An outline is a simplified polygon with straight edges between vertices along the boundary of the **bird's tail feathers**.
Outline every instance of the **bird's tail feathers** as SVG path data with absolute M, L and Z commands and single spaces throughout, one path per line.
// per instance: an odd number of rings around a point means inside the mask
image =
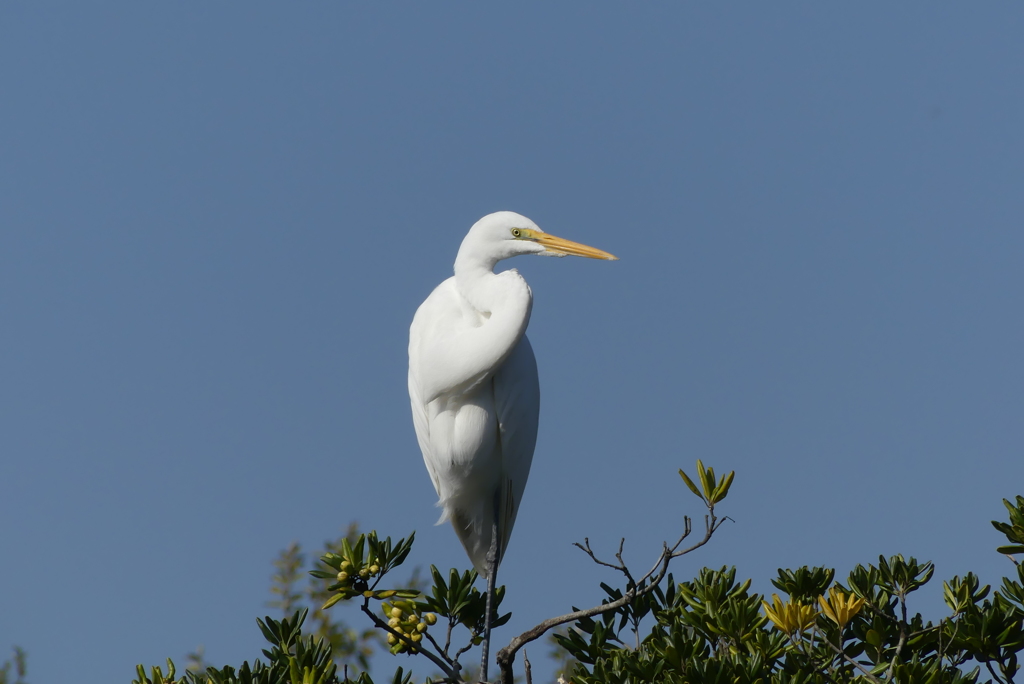
M 440 499 L 435 505 L 442 510 L 440 517 L 435 523 L 435 526 L 439 526 L 451 520 L 453 508 L 449 504 L 448 500 L 444 499 Z
M 451 509 L 449 513 L 449 519 L 467 554 L 479 576 L 485 579 L 489 577 L 487 558 L 490 545 L 490 517 L 469 514 L 459 509 Z
M 488 570 L 487 557 L 490 547 L 494 511 L 485 506 L 473 505 L 465 506 L 466 502 L 459 502 L 456 497 L 444 497 L 438 501 L 437 506 L 443 510 L 436 525 L 450 522 L 479 576 L 487 580 L 489 574 Z M 499 537 L 498 561 L 500 565 L 506 540 Z

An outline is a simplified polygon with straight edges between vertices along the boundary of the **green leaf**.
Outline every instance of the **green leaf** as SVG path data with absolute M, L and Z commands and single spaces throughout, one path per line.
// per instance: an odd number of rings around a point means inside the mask
M 346 598 L 345 594 L 338 593 L 332 596 L 325 602 L 321 608 L 321 610 L 325 610 L 331 607 L 340 601 Z
M 353 551 L 352 547 L 347 538 L 342 538 L 342 556 L 347 560 L 355 564 L 354 558 Z M 360 540 L 364 537 L 361 535 Z
M 714 487 L 714 483 L 705 467 L 700 459 L 697 460 L 698 473 L 699 479 L 700 479 L 704 496 L 702 498 L 709 500 Z
M 366 539 L 366 535 L 360 535 L 353 550 L 355 557 L 353 561 L 357 567 L 362 566 L 364 557 L 364 551 Z M 371 532 L 370 534 L 375 536 L 375 532 Z
M 415 530 L 409 535 L 408 539 L 400 541 L 396 549 L 394 556 L 390 561 L 391 567 L 396 567 L 400 565 L 405 561 L 411 550 L 415 537 Z
M 679 473 L 685 483 L 692 492 L 697 496 L 703 500 L 704 498 L 703 496 L 695 484 L 687 475 L 682 469 L 679 469 Z
M 317 570 L 313 570 L 308 573 L 316 578 L 325 579 L 333 579 L 337 577 L 337 572 L 329 572 Z
M 257 622 L 260 629 L 264 637 L 268 642 L 277 644 L 278 640 L 276 635 L 265 622 L 257 617 Z
M 343 559 L 343 557 L 331 552 L 327 552 L 321 557 L 321 561 L 327 565 L 336 569 L 336 570 L 340 569 L 340 565 Z
M 723 500 L 727 495 L 733 481 L 735 475 L 735 471 L 730 471 L 722 480 L 715 489 L 711 503 L 717 503 Z

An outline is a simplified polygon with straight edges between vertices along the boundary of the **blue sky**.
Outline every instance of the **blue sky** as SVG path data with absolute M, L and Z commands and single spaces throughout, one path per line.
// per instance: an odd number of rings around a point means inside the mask
M 271 559 L 293 539 L 314 549 L 354 520 L 393 536 L 418 531 L 411 563 L 468 566 L 451 528 L 435 526 L 435 497 L 415 442 L 405 388 L 407 327 L 419 302 L 448 274 L 463 235 L 478 217 L 501 208 L 522 212 L 550 232 L 614 252 L 620 262 L 517 258 L 536 296 L 529 332 L 540 366 L 543 407 L 532 475 L 502 573 L 514 619 L 494 637 L 503 642 L 546 617 L 599 599 L 598 581 L 614 581 L 570 545 L 585 536 L 608 553 L 627 536 L 627 559 L 644 566 L 700 507 L 675 475 L 697 459 L 738 476 L 722 512 L 733 518 L 707 548 L 676 563 L 676 576 L 689 578 L 702 566 L 735 565 L 764 592 L 776 568 L 825 563 L 840 572 L 896 552 L 936 561 L 939 579 L 974 570 L 993 584 L 1011 568 L 988 521 L 1004 516 L 1000 499 L 1024 492 L 1024 267 L 1024 8 L 1015 3 L 949 4 L 446 3 L 4 3 L 0 7 L 0 645 L 27 648 L 32 682 L 61 681 L 71 667 L 81 682 L 130 681 L 135 663 L 179 659 L 200 644 L 218 665 L 258 656 Z M 929 618 L 944 615 L 938 580 L 916 604 Z

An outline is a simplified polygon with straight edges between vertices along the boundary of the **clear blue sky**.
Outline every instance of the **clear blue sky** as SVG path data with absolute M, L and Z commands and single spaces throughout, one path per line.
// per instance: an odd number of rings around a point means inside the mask
M 412 564 L 468 565 L 450 527 L 435 527 L 434 494 L 416 446 L 405 387 L 407 327 L 418 304 L 450 271 L 459 242 L 476 218 L 502 208 L 524 213 L 550 232 L 613 251 L 621 262 L 517 258 L 536 295 L 529 333 L 540 364 L 543 404 L 537 457 L 502 576 L 515 619 L 495 637 L 504 641 L 552 614 L 599 599 L 598 581 L 615 581 L 569 545 L 585 536 L 608 552 L 626 535 L 628 559 L 644 565 L 699 507 L 675 474 L 698 459 L 739 474 L 723 512 L 734 518 L 707 549 L 678 563 L 675 574 L 688 578 L 702 565 L 734 564 L 764 592 L 777 567 L 824 563 L 840 570 L 898 552 L 936 561 L 938 579 L 973 569 L 993 583 L 1010 569 L 988 520 L 1004 516 L 1000 499 L 1024 492 L 1024 41 L 1024 6 L 1018 4 L 404 3 L 3 2 L 0 16 L 0 652 L 15 643 L 28 649 L 32 683 L 66 681 L 69 666 L 83 682 L 128 682 L 136 662 L 157 663 L 203 644 L 212 662 L 236 664 L 259 653 L 271 558 L 293 539 L 315 548 L 354 520 L 392 535 L 419 534 Z M 944 615 L 938 582 L 916 605 L 931 618 Z

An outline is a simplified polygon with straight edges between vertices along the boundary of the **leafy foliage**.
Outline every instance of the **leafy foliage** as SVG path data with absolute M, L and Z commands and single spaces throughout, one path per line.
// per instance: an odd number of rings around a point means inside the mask
M 822 567 L 780 568 L 772 583 L 780 593 L 768 598 L 751 591 L 752 580 L 738 580 L 736 568 L 702 569 L 694 579 L 678 582 L 667 571 L 669 561 L 704 545 L 721 523 L 714 510 L 728 494 L 734 473 L 719 478 L 699 461 L 696 480 L 679 471 L 684 483 L 708 507 L 704 538 L 687 549 L 680 546 L 690 533 L 690 519 L 685 519 L 685 532 L 674 545 L 666 544 L 653 570 L 636 579 L 622 560 L 621 543 L 614 563 L 597 558 L 588 541 L 578 546 L 595 562 L 622 574 L 623 585 L 600 584 L 606 596 L 601 605 L 548 620 L 516 638 L 497 655 L 504 683 L 512 684 L 510 661 L 523 645 L 565 624 L 551 636 L 571 684 L 709 683 L 752 684 L 814 684 L 857 682 L 972 684 L 983 681 L 1013 683 L 1019 670 L 1018 655 L 1024 648 L 1024 569 L 1011 555 L 1024 552 L 1024 496 L 1006 504 L 1011 522 L 993 524 L 1012 543 L 997 550 L 1012 557 L 1016 579 L 1006 578 L 995 592 L 972 573 L 943 582 L 943 598 L 951 613 L 934 624 L 910 608 L 914 593 L 934 579 L 934 564 L 896 555 L 855 567 L 840 581 L 835 570 Z M 314 594 L 295 590 L 302 558 L 296 545 L 280 556 L 275 579 L 277 608 L 293 608 L 315 596 L 322 614 L 338 604 L 353 601 L 374 626 L 364 634 L 382 634 L 391 653 L 425 657 L 439 674 L 433 681 L 470 682 L 459 658 L 481 641 L 486 601 L 473 571 L 451 570 L 446 574 L 431 565 L 429 588 L 393 583 L 389 575 L 407 559 L 415 535 L 394 541 L 352 531 L 320 557 L 320 566 L 309 574 L 319 583 Z M 327 632 L 303 633 L 309 610 L 301 607 L 287 619 L 257 621 L 271 648 L 262 651 L 266 660 L 177 676 L 170 660 L 167 675 L 157 666 L 148 673 L 139 665 L 136 684 L 374 684 L 364 666 L 349 671 L 350 651 L 338 659 L 338 641 Z M 499 587 L 492 616 L 495 626 L 506 623 L 511 615 L 498 612 L 505 588 Z M 386 682 L 412 684 L 413 674 L 400 666 Z
M 1018 668 L 1017 655 L 1024 647 L 1024 609 L 1000 590 L 988 601 L 989 590 L 972 574 L 944 582 L 944 596 L 953 614 L 935 624 L 908 613 L 907 596 L 932 580 L 934 565 L 898 556 L 879 558 L 877 565 L 857 566 L 848 576 L 846 586 L 833 582 L 834 570 L 823 568 L 780 569 L 772 584 L 789 596 L 785 602 L 776 595 L 771 604 L 749 591 L 750 582 L 737 583 L 734 568 L 703 569 L 697 578 L 652 593 L 654 623 L 638 648 L 626 648 L 620 635 L 627 621 L 605 613 L 601 621 L 580 620 L 568 634 L 557 638 L 562 648 L 579 661 L 570 678 L 576 684 L 621 684 L 658 681 L 668 683 L 727 682 L 977 682 L 984 666 L 996 682 L 1012 682 Z M 1016 598 L 1021 583 L 1004 580 Z M 618 594 L 606 588 L 609 602 Z
M 186 672 L 182 678 L 177 679 L 175 665 L 168 658 L 166 675 L 159 666 L 152 667 L 148 675 L 142 665 L 137 666 L 137 675 L 132 684 L 335 684 L 339 681 L 330 643 L 325 639 L 302 634 L 302 627 L 309 611 L 303 608 L 288 619 L 277 621 L 270 617 L 257 621 L 265 638 L 272 647 L 262 651 L 268 662 L 257 660 L 250 666 L 247 660 L 239 669 L 229 666 L 218 669 L 210 666 L 204 673 Z M 366 680 L 361 676 L 356 682 L 362 684 Z
M 333 593 L 324 604 L 324 609 L 353 598 L 362 599 L 360 608 L 378 629 L 386 633 L 390 653 L 424 654 L 441 672 L 446 680 L 459 681 L 462 667 L 458 659 L 481 640 L 486 609 L 486 596 L 474 586 L 478 576 L 475 571 L 461 572 L 451 569 L 447 583 L 437 567 L 431 566 L 433 585 L 428 595 L 415 588 L 380 588 L 385 576 L 405 561 L 414 541 L 414 534 L 393 543 L 390 537 L 380 540 L 374 531 L 357 538 L 354 543 L 344 539 L 340 553 L 326 553 L 320 560 L 331 571 L 315 570 L 310 573 L 315 577 L 335 580 L 327 589 Z M 506 591 L 503 586 L 496 588 L 491 623 L 496 626 L 507 622 L 511 614 L 501 615 L 497 612 Z M 469 634 L 465 646 L 453 651 L 452 636 L 459 625 Z M 438 616 L 447 621 L 443 647 L 429 630 L 438 622 Z M 383 618 L 371 609 L 371 601 L 380 601 Z
M 268 605 L 281 611 L 281 616 L 289 616 L 300 609 L 305 608 L 309 611 L 310 633 L 330 642 L 334 659 L 339 668 L 347 666 L 358 671 L 368 670 L 370 656 L 384 644 L 378 632 L 371 628 L 360 630 L 351 627 L 336 614 L 324 609 L 324 603 L 334 594 L 330 587 L 336 580 L 335 574 L 324 577 L 306 571 L 307 558 L 299 543 L 294 542 L 278 554 L 274 562 L 275 572 L 272 578 L 271 593 L 274 598 Z M 335 539 L 325 542 L 324 548 L 329 553 L 339 554 L 343 552 L 344 544 L 354 544 L 360 535 L 357 523 L 351 523 L 345 534 Z M 420 584 L 415 569 L 412 577 L 408 581 L 408 585 L 416 587 Z
M 997 551 L 1008 555 L 1024 553 L 1024 496 L 1018 495 L 1014 504 L 1004 498 L 1003 502 L 1009 513 L 1010 523 L 992 521 L 992 525 L 1000 532 L 1004 534 L 1012 544 L 998 547 Z
M 13 647 L 14 654 L 13 658 L 5 661 L 0 667 L 0 684 L 25 684 L 25 678 L 27 670 L 27 654 L 21 647 Z

